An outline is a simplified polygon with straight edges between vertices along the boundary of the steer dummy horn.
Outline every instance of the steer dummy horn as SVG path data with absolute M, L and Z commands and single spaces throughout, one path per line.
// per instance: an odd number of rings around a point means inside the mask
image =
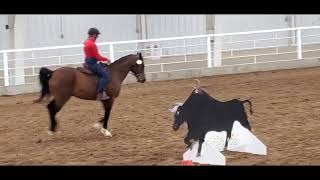
M 200 80 L 199 79 L 195 79 L 193 80 L 197 81 L 197 86 L 193 86 L 194 89 L 196 90 L 200 89 L 201 84 L 200 86 Z

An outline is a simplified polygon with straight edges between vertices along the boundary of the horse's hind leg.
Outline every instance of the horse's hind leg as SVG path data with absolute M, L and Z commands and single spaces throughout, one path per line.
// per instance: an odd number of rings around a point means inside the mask
M 47 106 L 49 112 L 50 118 L 50 122 L 49 133 L 53 133 L 56 129 L 57 123 L 55 118 L 57 111 L 58 113 L 61 108 L 58 107 L 55 101 L 56 100 L 52 100 Z
M 49 113 L 50 117 L 50 121 L 49 134 L 53 134 L 55 131 L 57 126 L 57 122 L 55 117 L 57 113 L 61 110 L 64 104 L 68 101 L 70 97 L 67 97 L 63 98 L 56 98 L 51 101 L 47 106 Z

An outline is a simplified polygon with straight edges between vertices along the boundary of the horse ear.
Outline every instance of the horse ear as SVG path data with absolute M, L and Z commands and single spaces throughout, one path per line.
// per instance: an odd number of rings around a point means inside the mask
M 142 53 L 140 52 L 138 52 L 137 55 L 139 59 L 143 61 Z

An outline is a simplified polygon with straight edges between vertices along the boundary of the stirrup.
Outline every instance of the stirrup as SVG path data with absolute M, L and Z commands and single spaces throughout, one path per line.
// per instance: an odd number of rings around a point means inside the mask
M 110 97 L 106 94 L 105 90 L 104 92 L 97 94 L 97 95 L 96 99 L 99 100 L 103 100 L 101 101 L 106 100 L 110 99 Z

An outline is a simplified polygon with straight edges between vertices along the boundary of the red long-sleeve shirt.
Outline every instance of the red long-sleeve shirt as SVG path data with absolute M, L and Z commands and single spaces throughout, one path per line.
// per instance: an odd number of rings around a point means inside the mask
M 103 57 L 98 53 L 98 49 L 95 43 L 95 39 L 92 37 L 93 38 L 89 38 L 85 41 L 84 46 L 85 57 L 88 58 L 94 58 L 98 60 L 99 61 L 106 61 L 110 62 L 109 58 Z

